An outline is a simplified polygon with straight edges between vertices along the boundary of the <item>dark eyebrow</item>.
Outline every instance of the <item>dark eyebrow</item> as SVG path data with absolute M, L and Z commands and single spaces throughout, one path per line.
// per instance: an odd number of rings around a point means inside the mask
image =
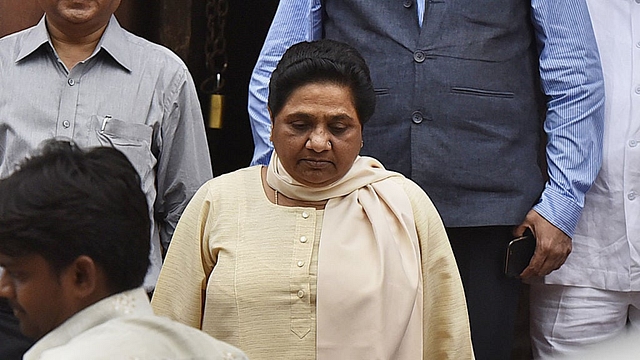
M 357 120 L 346 114 L 338 114 L 331 117 L 332 122 L 333 121 L 345 120 L 352 121 L 356 121 L 357 123 Z
M 285 119 L 306 120 L 315 118 L 310 114 L 305 112 L 295 112 L 287 115 L 284 119 Z

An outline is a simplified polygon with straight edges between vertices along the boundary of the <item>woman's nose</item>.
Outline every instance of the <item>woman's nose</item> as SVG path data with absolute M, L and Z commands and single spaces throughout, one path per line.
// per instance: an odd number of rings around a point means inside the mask
M 314 132 L 310 135 L 308 140 L 306 144 L 307 148 L 315 151 L 320 152 L 325 151 L 331 149 L 332 144 L 327 135 L 323 130 L 318 132 Z

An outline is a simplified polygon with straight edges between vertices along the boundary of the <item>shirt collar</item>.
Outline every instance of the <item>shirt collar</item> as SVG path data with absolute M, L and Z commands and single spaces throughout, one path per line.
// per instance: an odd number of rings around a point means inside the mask
M 46 28 L 45 17 L 44 15 L 37 25 L 30 30 L 26 35 L 22 43 L 21 48 L 15 61 L 18 62 L 34 52 L 44 44 L 50 42 L 48 33 Z
M 93 304 L 77 313 L 36 342 L 28 351 L 24 356 L 24 360 L 33 360 L 40 359 L 41 354 L 47 350 L 66 345 L 74 338 L 91 329 L 118 318 L 134 316 L 148 316 L 153 315 L 148 296 L 142 287 L 119 293 L 103 299 L 98 302 Z
M 95 56 L 102 48 L 119 64 L 128 71 L 131 71 L 131 51 L 128 51 L 128 47 L 131 46 L 125 30 L 121 27 L 113 14 L 94 52 L 91 57 Z M 26 35 L 21 48 L 15 61 L 19 62 L 34 52 L 44 44 L 48 42 L 53 49 L 46 26 L 45 16 L 43 16 L 37 25 Z
M 96 48 L 95 54 L 99 49 L 103 49 L 118 63 L 127 70 L 131 71 L 132 60 L 130 55 L 134 52 L 128 50 L 130 46 L 132 46 L 125 30 L 120 25 L 113 14 L 101 39 Z

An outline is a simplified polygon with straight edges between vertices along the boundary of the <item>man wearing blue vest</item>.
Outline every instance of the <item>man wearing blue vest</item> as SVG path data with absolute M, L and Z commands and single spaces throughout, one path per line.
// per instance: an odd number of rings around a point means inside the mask
M 351 44 L 366 58 L 378 96 L 375 115 L 364 129 L 364 146 L 361 153 L 379 158 L 384 165 L 413 179 L 428 193 L 441 213 L 456 257 L 467 297 L 475 352 L 478 359 L 509 359 L 512 348 L 520 280 L 507 278 L 503 273 L 505 252 L 509 241 L 529 228 L 537 238 L 536 253 L 521 278 L 546 275 L 561 266 L 571 250 L 571 238 L 582 209 L 584 198 L 600 167 L 604 92 L 599 58 L 585 0 L 480 1 L 458 0 L 383 0 L 374 2 L 365 0 L 281 0 L 252 76 L 249 106 L 255 145 L 253 164 L 266 164 L 270 158 L 270 120 L 266 105 L 269 77 L 284 50 L 293 43 L 323 38 L 330 38 Z M 538 156 L 545 129 L 547 176 L 543 172 Z

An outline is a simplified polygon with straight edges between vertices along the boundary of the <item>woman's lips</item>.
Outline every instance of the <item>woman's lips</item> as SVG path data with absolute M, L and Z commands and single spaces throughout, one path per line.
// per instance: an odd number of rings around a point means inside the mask
M 308 166 L 314 168 L 319 168 L 317 169 L 329 167 L 332 163 L 331 162 L 327 160 L 313 159 L 303 159 L 302 162 Z

